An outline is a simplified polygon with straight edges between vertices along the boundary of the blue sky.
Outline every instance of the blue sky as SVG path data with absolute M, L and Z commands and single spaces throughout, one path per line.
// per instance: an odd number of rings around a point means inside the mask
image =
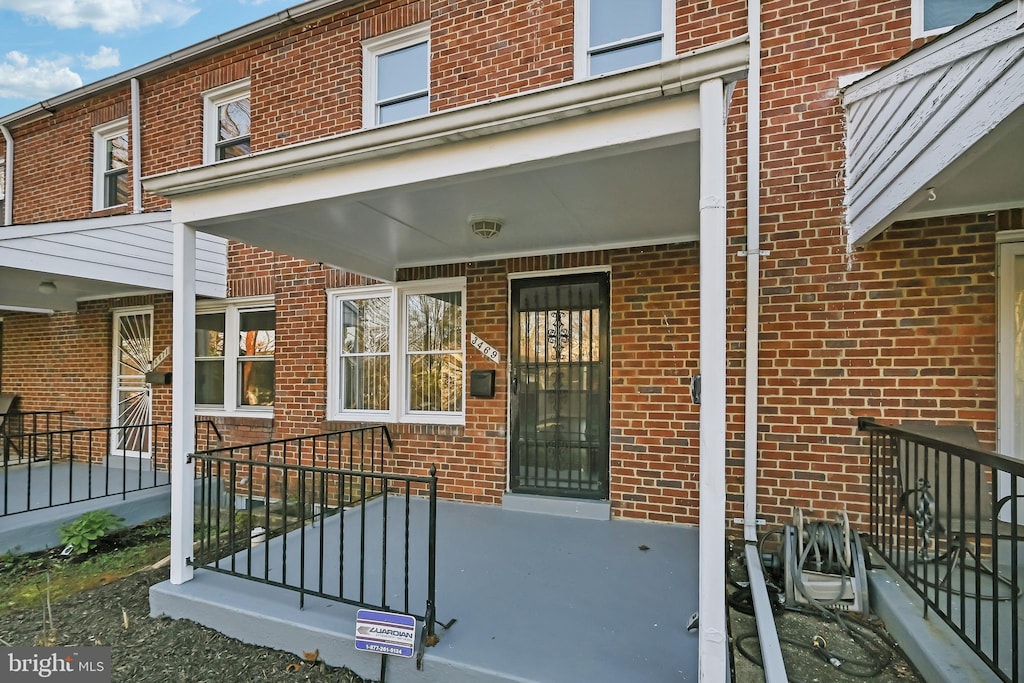
M 140 65 L 161 56 L 298 4 L 300 0 L 0 0 L 0 117 L 57 94 L 68 91 Z

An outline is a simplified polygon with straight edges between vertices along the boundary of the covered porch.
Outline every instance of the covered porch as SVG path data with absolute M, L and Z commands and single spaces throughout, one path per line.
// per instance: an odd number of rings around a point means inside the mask
M 694 301 L 699 303 L 700 406 L 691 444 L 699 453 L 699 484 L 667 483 L 689 491 L 700 521 L 696 547 L 677 546 L 672 561 L 700 557 L 701 568 L 688 599 L 664 588 L 677 649 L 689 616 L 679 606 L 703 594 L 698 645 L 701 675 L 712 681 L 726 676 L 728 651 L 724 610 L 725 500 L 726 120 L 733 83 L 746 74 L 749 46 L 740 39 L 632 71 L 570 83 L 219 163 L 147 178 L 146 189 L 171 199 L 175 230 L 174 367 L 183 369 L 174 381 L 175 474 L 187 471 L 183 458 L 194 450 L 186 426 L 193 416 L 195 240 L 198 230 L 393 284 L 403 268 L 443 274 L 445 265 L 694 243 Z M 190 564 L 194 509 L 190 481 L 173 475 L 171 588 L 185 596 L 210 579 Z M 474 430 L 486 435 L 488 467 L 500 473 L 509 492 L 508 431 L 503 407 L 479 402 Z M 515 569 L 524 556 L 547 557 L 561 546 L 540 533 L 491 569 L 513 598 L 524 576 Z M 468 510 L 497 526 L 479 546 L 504 543 L 504 519 L 518 519 L 564 531 L 561 518 L 482 507 Z M 656 623 L 622 604 L 623 629 L 602 636 L 595 610 L 584 632 L 609 651 L 614 640 L 650 634 L 640 623 Z M 594 557 L 585 564 L 543 574 L 544 591 L 570 594 L 595 571 Z M 532 629 L 526 611 L 515 628 L 545 647 L 565 636 L 547 609 Z M 489 322 L 494 346 L 509 348 L 507 319 Z M 414 459 L 403 453 L 404 467 L 432 465 L 430 456 L 420 449 Z M 628 551 L 613 543 L 622 560 L 655 546 L 641 541 Z M 530 641 L 507 648 L 525 661 L 535 656 Z M 600 590 L 605 600 L 623 589 L 608 575 Z M 480 218 L 493 220 L 500 229 L 483 233 L 469 229 Z M 497 366 L 499 385 L 515 387 L 504 361 Z M 647 528 L 607 519 L 594 528 Z M 510 541 L 531 536 L 512 524 L 507 531 Z M 690 396 L 688 382 L 671 387 L 672 394 Z M 543 591 L 530 599 L 537 609 L 546 599 Z M 457 424 L 455 443 L 468 443 Z M 683 533 L 679 527 L 666 527 L 664 533 Z M 465 329 L 464 349 L 474 329 Z M 598 548 L 612 542 L 594 537 Z M 683 670 L 673 654 L 673 671 Z M 496 394 L 509 402 L 510 391 Z

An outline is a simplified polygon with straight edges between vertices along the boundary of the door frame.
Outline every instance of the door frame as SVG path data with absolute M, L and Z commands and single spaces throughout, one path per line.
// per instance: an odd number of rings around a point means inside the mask
M 511 494 L 513 437 L 512 430 L 512 412 L 513 394 L 511 388 L 511 382 L 513 351 L 513 304 L 512 281 L 578 275 L 598 274 L 603 273 L 608 275 L 609 300 L 608 341 L 608 399 L 609 403 L 608 420 L 608 468 L 609 484 L 608 501 L 611 497 L 610 483 L 611 477 L 611 411 L 613 382 L 612 377 L 614 367 L 612 351 L 612 293 L 613 283 L 611 265 L 598 265 L 530 271 L 519 271 L 507 274 L 506 311 L 507 332 L 506 341 L 507 352 L 505 366 L 507 383 L 506 396 L 506 415 L 505 494 Z M 589 499 L 572 498 L 576 501 L 584 501 Z M 557 495 L 549 498 L 558 499 Z
M 120 402 L 119 398 L 121 387 L 119 368 L 120 326 L 119 322 L 122 317 L 133 315 L 145 314 L 149 316 L 149 354 L 148 362 L 152 364 L 153 356 L 153 340 L 155 324 L 154 315 L 154 305 L 115 308 L 111 310 L 111 369 L 110 424 L 112 428 L 120 427 Z M 117 455 L 147 459 L 151 458 L 153 446 L 152 439 L 153 434 L 149 434 L 149 451 L 118 450 Z M 148 405 L 149 422 L 152 423 L 152 387 L 146 381 L 143 373 L 141 385 L 145 388 L 148 398 Z M 114 452 L 114 432 L 112 431 L 108 446 L 108 451 Z

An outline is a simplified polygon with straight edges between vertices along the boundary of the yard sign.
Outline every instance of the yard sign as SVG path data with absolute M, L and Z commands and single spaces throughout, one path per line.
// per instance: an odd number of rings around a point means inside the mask
M 413 657 L 416 631 L 416 621 L 414 617 L 404 614 L 363 609 L 357 611 L 355 638 L 355 649 L 376 653 L 406 657 Z

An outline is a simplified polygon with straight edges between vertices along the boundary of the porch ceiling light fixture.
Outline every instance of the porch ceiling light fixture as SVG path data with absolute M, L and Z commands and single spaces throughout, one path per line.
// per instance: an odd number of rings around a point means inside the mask
M 38 286 L 38 291 L 45 295 L 49 295 L 54 293 L 58 290 L 56 284 L 52 281 L 42 281 Z
M 497 235 L 501 230 L 503 226 L 503 221 L 498 218 L 486 216 L 471 216 L 469 220 L 470 226 L 473 234 L 484 239 L 489 239 Z

